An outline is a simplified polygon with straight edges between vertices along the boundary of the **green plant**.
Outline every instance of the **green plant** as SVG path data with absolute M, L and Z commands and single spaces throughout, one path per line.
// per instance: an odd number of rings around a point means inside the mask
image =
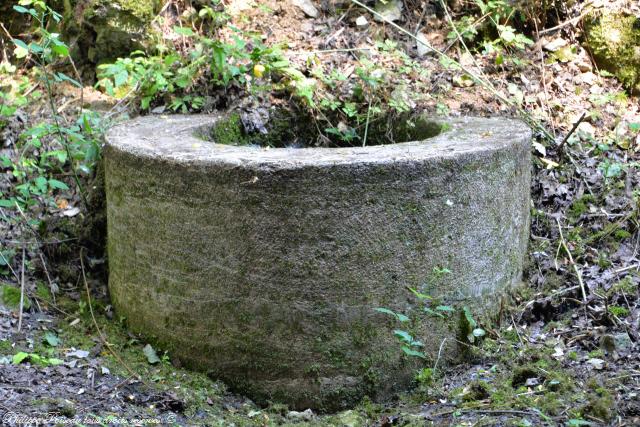
M 199 110 L 204 104 L 204 97 L 194 93 L 195 86 L 212 85 L 214 89 L 226 89 L 233 85 L 244 86 L 250 81 L 252 72 L 259 80 L 264 74 L 277 73 L 285 75 L 291 80 L 302 80 L 302 74 L 290 66 L 283 56 L 279 46 L 267 47 L 257 38 L 251 39 L 251 43 L 244 39 L 242 33 L 238 29 L 231 42 L 224 42 L 220 39 L 195 32 L 191 28 L 175 26 L 172 31 L 187 40 L 191 47 L 186 52 L 171 44 L 161 45 L 156 54 L 150 54 L 140 51 L 133 52 L 128 58 L 119 58 L 114 63 L 98 65 L 98 79 L 96 86 L 110 95 L 120 99 L 132 96 L 139 98 L 141 110 L 147 110 L 153 105 L 163 101 L 174 111 L 186 112 Z M 296 90 L 299 95 L 312 101 L 305 85 L 297 85 Z M 212 8 L 203 8 L 200 13 L 207 18 L 222 12 L 212 12 Z
M 432 384 L 434 380 L 435 374 L 435 368 L 421 368 L 417 373 L 415 378 L 417 383 L 424 386 L 428 386 Z
M 486 335 L 486 331 L 484 329 L 480 328 L 477 322 L 474 318 L 469 308 L 464 306 L 460 312 L 459 329 L 459 339 L 464 342 L 472 344 L 476 343 Z
M 19 288 L 16 288 L 9 285 L 2 285 L 0 288 L 0 300 L 3 304 L 12 309 L 16 309 L 20 306 L 21 296 L 21 292 Z M 31 302 L 29 298 L 25 297 L 23 303 L 23 308 L 28 311 L 31 306 Z
M 14 10 L 30 18 L 37 24 L 32 35 L 32 40 L 28 43 L 20 39 L 13 39 L 15 57 L 36 65 L 35 74 L 46 90 L 52 121 L 38 124 L 23 133 L 19 146 L 19 155 L 16 160 L 3 155 L 0 159 L 0 164 L 3 168 L 10 169 L 18 183 L 5 194 L 0 193 L 0 206 L 10 208 L 17 207 L 25 207 L 40 203 L 53 206 L 53 195 L 56 191 L 69 189 L 64 181 L 56 178 L 56 174 L 63 174 L 66 166 L 70 167 L 79 193 L 84 197 L 79 173 L 89 174 L 99 156 L 99 141 L 101 130 L 99 117 L 92 113 L 82 113 L 73 124 L 67 124 L 66 120 L 59 112 L 55 103 L 53 92 L 53 86 L 62 82 L 66 82 L 81 88 L 81 83 L 66 74 L 55 69 L 60 60 L 70 60 L 68 46 L 61 40 L 60 35 L 49 31 L 50 22 L 56 25 L 60 23 L 62 16 L 51 8 L 43 0 L 19 0 L 19 4 L 14 6 Z M 4 113 L 10 113 L 11 109 L 4 108 Z
M 12 362 L 14 365 L 18 365 L 24 362 L 28 361 L 32 363 L 43 367 L 60 365 L 64 362 L 63 360 L 51 357 L 46 357 L 35 353 L 17 352 L 12 358 Z
M 393 332 L 395 337 L 400 341 L 401 349 L 407 356 L 422 358 L 422 359 L 426 358 L 423 352 L 417 350 L 425 345 L 420 341 L 415 339 L 413 335 L 403 329 L 395 329 Z M 407 323 L 411 320 L 406 315 L 392 311 L 386 308 L 376 308 L 375 310 L 381 313 L 393 316 L 397 320 L 402 323 Z
M 448 38 L 453 41 L 459 37 L 464 41 L 482 46 L 484 55 L 494 55 L 496 64 L 501 66 L 507 59 L 519 65 L 522 61 L 511 53 L 524 50 L 528 45 L 533 45 L 533 40 L 516 30 L 513 23 L 518 18 L 523 19 L 524 15 L 513 2 L 505 0 L 475 0 L 475 4 L 480 16 L 465 15 L 456 21 L 452 22 L 454 29 L 448 34 Z
M 610 314 L 619 318 L 624 318 L 628 316 L 629 312 L 628 308 L 620 306 L 614 305 L 608 307 L 608 310 Z

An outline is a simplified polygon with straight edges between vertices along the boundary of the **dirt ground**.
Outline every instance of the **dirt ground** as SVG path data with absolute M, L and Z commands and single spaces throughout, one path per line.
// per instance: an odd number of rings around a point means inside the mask
M 516 55 L 528 63 L 497 66 L 492 56 L 465 53 L 464 48 L 446 39 L 450 29 L 441 11 L 425 2 L 407 1 L 400 25 L 423 31 L 431 44 L 482 74 L 507 98 L 521 98 L 522 106 L 556 137 L 556 144 L 537 142 L 535 147 L 531 236 L 524 289 L 516 294 L 501 320 L 483 325 L 488 335 L 465 364 L 439 371 L 394 401 L 381 404 L 365 401 L 353 409 L 335 415 L 291 411 L 278 403 L 262 408 L 228 390 L 224 384 L 172 364 L 171 355 L 150 347 L 142 338 L 130 334 L 109 304 L 103 253 L 94 247 L 82 254 L 75 242 L 83 215 L 70 215 L 69 209 L 80 204 L 78 195 L 60 204 L 58 211 L 35 213 L 46 217 L 47 237 L 24 222 L 19 213 L 0 208 L 2 249 L 15 253 L 13 268 L 0 277 L 0 285 L 24 286 L 30 303 L 21 316 L 15 307 L 0 306 L 0 410 L 3 425 L 233 425 L 437 426 L 640 425 L 640 254 L 640 234 L 638 224 L 640 133 L 632 134 L 627 125 L 640 122 L 640 99 L 625 93 L 617 79 L 601 75 L 584 45 L 579 20 L 580 2 L 540 33 L 533 31 L 535 43 Z M 420 107 L 435 113 L 485 115 L 516 115 L 516 111 L 479 86 L 462 82 L 459 71 L 445 69 L 433 55 L 418 56 L 416 42 L 353 5 L 338 8 L 335 2 L 318 2 L 319 15 L 313 19 L 287 1 L 265 0 L 256 8 L 235 4 L 233 23 L 241 29 L 261 33 L 265 44 L 287 41 L 287 57 L 304 69 L 311 55 L 320 56 L 324 64 L 350 75 L 358 55 L 351 49 L 364 49 L 376 60 L 375 40 L 390 38 L 425 70 L 407 83 L 408 90 L 424 94 Z M 47 113 L 44 106 L 31 106 L 24 119 L 10 125 L 14 135 Z M 116 102 L 88 87 L 85 102 L 97 109 L 110 110 Z M 24 256 L 28 268 L 22 270 L 20 249 L 25 241 L 36 242 L 39 250 L 28 250 Z M 78 91 L 58 93 L 60 104 L 77 102 Z M 554 46 L 568 47 L 571 54 L 561 58 Z M 577 127 L 559 151 L 560 143 L 577 122 Z M 367 26 L 355 25 L 360 16 L 367 18 Z M 640 6 L 630 4 L 630 8 L 640 14 Z M 0 151 L 11 153 L 9 144 Z M 0 186 L 12 184 L 5 178 Z

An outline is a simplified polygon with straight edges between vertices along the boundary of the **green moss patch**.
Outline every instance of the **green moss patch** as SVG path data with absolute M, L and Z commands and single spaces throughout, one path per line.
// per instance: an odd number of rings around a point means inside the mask
M 631 91 L 636 93 L 640 92 L 640 18 L 621 12 L 614 12 L 603 10 L 592 14 L 586 21 L 586 44 L 593 54 L 600 67 L 612 73 Z
M 239 146 L 249 145 L 276 148 L 287 148 L 354 146 L 362 145 L 366 124 L 363 122 L 361 129 L 351 130 L 353 134 L 347 139 L 343 133 L 328 131 L 322 135 L 313 118 L 305 112 L 294 112 L 282 110 L 276 110 L 268 113 L 268 117 L 256 121 L 255 114 L 247 115 L 237 112 L 231 113 L 221 118 L 211 127 L 200 136 L 219 144 Z M 426 116 L 404 114 L 406 115 L 381 118 L 371 122 L 367 128 L 367 145 L 378 145 L 425 140 L 436 136 L 451 129 L 449 123 L 434 120 Z

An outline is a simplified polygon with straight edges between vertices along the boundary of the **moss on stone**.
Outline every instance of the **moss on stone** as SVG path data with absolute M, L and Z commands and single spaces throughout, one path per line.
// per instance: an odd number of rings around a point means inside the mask
M 262 403 L 279 399 L 296 408 L 341 409 L 367 395 L 374 399 L 388 399 L 411 382 L 418 361 L 403 356 L 390 319 L 372 310 L 381 306 L 407 314 L 421 311 L 421 304 L 409 302 L 405 286 L 421 286 L 437 266 L 449 268 L 454 274 L 431 282 L 430 294 L 446 305 L 465 304 L 477 313 L 497 307 L 498 299 L 489 295 L 500 293 L 519 278 L 520 260 L 509 255 L 513 252 L 523 254 L 529 195 L 529 133 L 516 141 L 511 129 L 500 156 L 475 151 L 465 159 L 435 157 L 422 161 L 394 156 L 387 161 L 355 160 L 353 164 L 321 163 L 289 168 L 295 150 L 255 150 L 217 146 L 221 156 L 238 151 L 255 157 L 256 164 L 179 162 L 166 158 L 149 158 L 108 145 L 105 152 L 109 224 L 110 294 L 117 314 L 126 316 L 130 329 L 160 338 L 160 348 L 173 349 L 185 366 L 207 370 Z M 447 320 L 429 319 L 412 333 L 425 344 L 424 352 L 435 358 L 442 352 L 442 365 L 455 357 L 456 315 Z M 198 140 L 172 134 L 171 153 Z M 226 124 L 224 137 L 241 132 L 242 116 Z M 286 154 L 282 169 L 274 162 L 260 162 L 261 155 Z M 173 119 L 163 119 L 149 128 L 163 136 L 162 125 L 174 130 Z M 476 264 L 477 253 L 489 253 L 494 244 L 508 246 Z M 212 123 L 210 119 L 192 122 L 194 131 Z M 506 216 L 514 218 L 512 227 L 496 227 Z M 448 236 L 455 236 L 472 246 L 458 247 Z M 472 118 L 463 124 L 479 133 Z M 486 221 L 475 221 L 480 212 L 488 212 Z M 489 165 L 460 170 L 460 165 Z M 378 147 L 376 154 L 394 147 Z M 426 147 L 412 146 L 418 152 Z
M 233 113 L 227 117 L 218 121 L 214 126 L 212 126 L 209 132 L 209 136 L 213 142 L 225 145 L 247 145 L 248 143 L 247 139 L 243 132 L 242 125 L 239 114 Z
M 314 147 L 322 137 L 318 134 L 317 127 L 313 125 L 313 119 L 307 112 L 291 111 L 276 109 L 269 112 L 269 116 L 265 123 L 261 123 L 263 131 L 252 130 L 248 132 L 239 113 L 232 113 L 218 120 L 212 128 L 203 137 L 225 145 L 252 145 L 275 148 L 292 147 Z M 372 125 L 369 134 L 368 145 L 377 145 L 425 140 L 436 136 L 451 129 L 451 124 L 435 120 L 423 115 L 410 115 L 406 114 L 397 118 L 394 129 L 386 129 L 388 119 L 382 120 L 383 124 Z M 336 145 L 345 145 L 337 140 Z
M 632 92 L 640 92 L 640 18 L 620 11 L 610 11 L 603 9 L 591 14 L 585 22 L 586 38 L 586 45 L 592 52 L 600 67 L 616 75 L 621 82 Z

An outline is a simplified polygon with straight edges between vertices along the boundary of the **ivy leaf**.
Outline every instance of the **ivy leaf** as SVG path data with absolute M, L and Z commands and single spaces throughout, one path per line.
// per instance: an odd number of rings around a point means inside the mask
M 468 323 L 471 328 L 475 329 L 477 325 L 477 322 L 473 318 L 469 308 L 465 307 L 464 306 L 463 311 L 464 315 Z
M 410 320 L 408 316 L 405 315 L 400 313 L 396 313 L 396 316 L 399 321 L 404 323 L 409 321 Z
M 65 44 L 61 43 L 54 43 L 52 47 L 53 51 L 60 56 L 65 57 L 69 56 L 69 50 L 67 46 Z
M 44 176 L 39 176 L 34 179 L 34 183 L 40 193 L 45 193 L 47 189 L 47 180 Z
M 424 312 L 442 318 L 446 317 L 443 314 L 433 310 L 427 307 L 425 307 L 424 310 Z
M 411 288 L 408 288 L 418 299 L 423 300 L 431 300 L 432 298 L 431 296 L 420 292 L 415 289 Z
M 396 317 L 396 313 L 391 310 L 385 308 L 381 308 L 381 307 L 379 308 L 375 308 L 374 310 L 379 312 L 382 313 L 390 315 Z
M 192 29 L 186 27 L 174 26 L 173 29 L 176 34 L 189 37 L 194 35 L 194 33 Z
M 49 331 L 45 333 L 44 338 L 45 341 L 49 346 L 54 347 L 58 346 L 60 344 L 60 340 L 57 335 L 50 331 Z
M 82 88 L 82 86 L 79 82 L 63 73 L 59 73 L 54 74 L 57 81 L 66 81 L 72 84 L 77 87 Z
M 28 46 L 21 40 L 17 39 L 12 39 L 13 43 L 17 46 L 14 50 L 14 54 L 16 58 L 21 59 L 25 58 L 28 54 L 29 50 Z
M 38 44 L 33 42 L 28 45 L 29 52 L 30 51 L 37 54 L 42 52 L 45 50 Z
M 409 344 L 413 343 L 413 337 L 407 332 L 403 330 L 394 330 L 394 335 L 399 338 L 403 341 Z
M 127 83 L 129 76 L 128 72 L 125 70 L 120 70 L 114 77 L 114 83 L 116 87 L 118 87 L 122 86 Z
M 30 354 L 25 352 L 19 352 L 15 354 L 12 359 L 12 363 L 15 365 L 17 365 L 21 363 L 30 357 Z
M 397 313 L 391 310 L 384 308 L 375 308 L 376 311 L 393 316 L 398 320 L 401 322 L 407 322 L 411 319 L 405 315 L 400 313 Z
M 49 179 L 48 183 L 51 188 L 54 189 L 69 190 L 69 188 L 64 182 L 54 179 Z
M 421 352 L 410 348 L 411 347 L 406 346 L 402 346 L 402 348 L 403 352 L 409 356 L 417 357 L 425 359 L 426 358 L 425 354 Z

